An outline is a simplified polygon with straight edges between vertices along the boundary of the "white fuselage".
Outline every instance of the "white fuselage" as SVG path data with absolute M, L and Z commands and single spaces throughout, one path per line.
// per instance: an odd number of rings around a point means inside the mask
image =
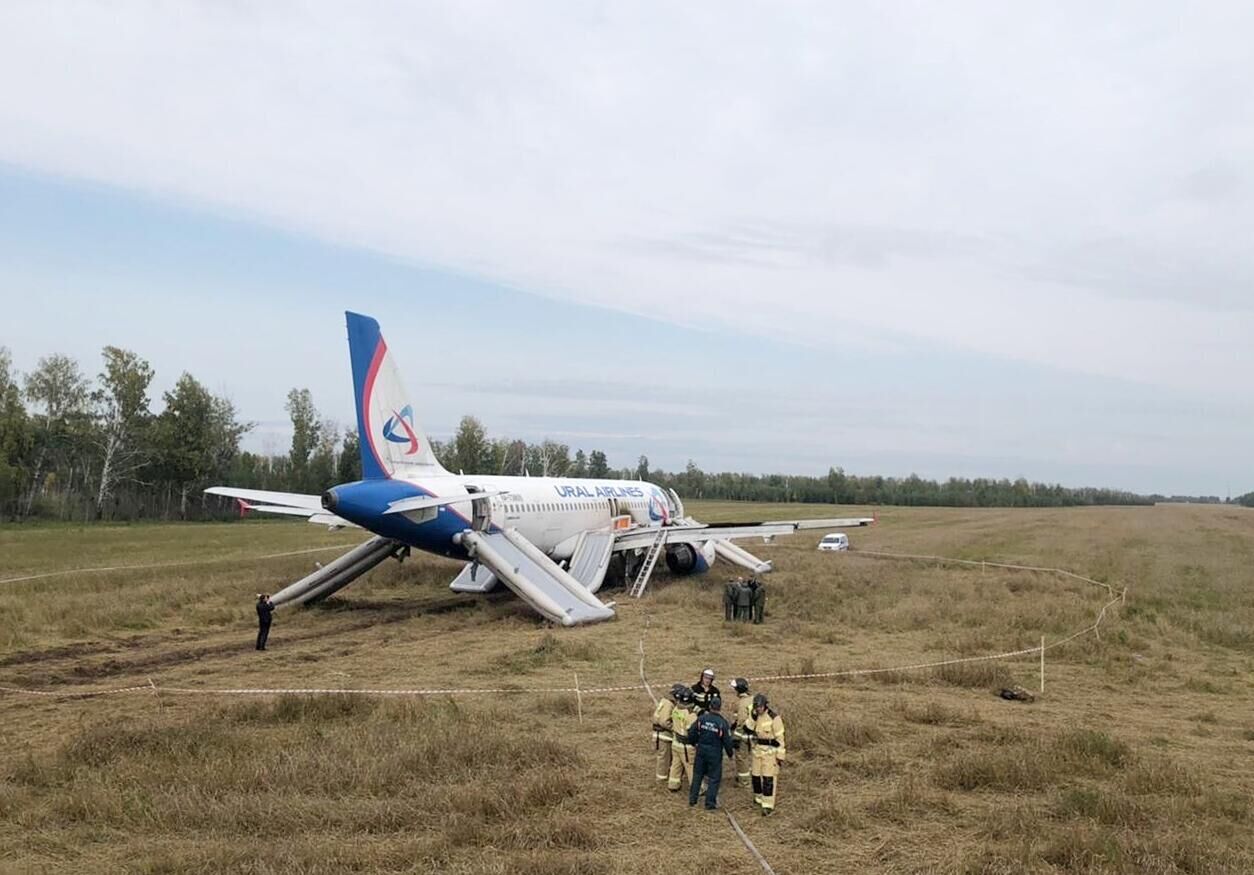
M 627 523 L 639 526 L 664 526 L 677 519 L 681 509 L 664 488 L 644 481 L 602 480 L 560 477 L 533 477 L 441 474 L 421 477 L 398 471 L 391 482 L 408 484 L 423 494 L 439 497 L 467 494 L 468 501 L 402 514 L 358 516 L 355 521 L 378 534 L 400 540 L 417 548 L 446 555 L 459 553 L 455 536 L 468 528 L 476 527 L 470 495 L 476 492 L 501 493 L 486 499 L 491 512 L 487 521 L 478 521 L 477 527 L 489 530 L 512 528 L 544 552 L 558 559 L 567 558 L 581 533 L 605 528 L 624 516 Z

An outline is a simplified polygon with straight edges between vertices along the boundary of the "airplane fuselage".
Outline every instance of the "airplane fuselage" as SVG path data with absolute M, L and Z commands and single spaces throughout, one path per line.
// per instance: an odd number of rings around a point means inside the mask
M 437 555 L 468 558 L 457 536 L 469 528 L 492 532 L 511 527 L 544 552 L 556 559 L 568 558 L 580 533 L 605 528 L 622 518 L 634 526 L 664 526 L 673 521 L 682 510 L 663 488 L 645 481 L 599 480 L 581 478 L 443 474 L 425 477 L 399 474 L 390 479 L 361 481 L 334 487 L 324 497 L 324 508 L 372 532 Z M 467 501 L 402 513 L 385 513 L 392 502 L 419 496 L 448 497 L 466 495 Z M 476 492 L 489 494 L 488 498 L 473 499 Z

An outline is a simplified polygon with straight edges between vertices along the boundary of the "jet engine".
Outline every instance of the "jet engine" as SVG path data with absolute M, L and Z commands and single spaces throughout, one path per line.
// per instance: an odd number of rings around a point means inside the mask
M 711 541 L 700 544 L 681 543 L 667 546 L 665 559 L 668 570 L 673 574 L 680 575 L 702 574 L 708 571 L 715 557 L 714 545 Z

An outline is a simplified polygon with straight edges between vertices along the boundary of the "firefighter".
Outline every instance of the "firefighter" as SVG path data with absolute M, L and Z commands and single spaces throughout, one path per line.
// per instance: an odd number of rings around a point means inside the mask
M 709 699 L 715 696 L 721 696 L 719 688 L 713 684 L 715 674 L 712 668 L 705 668 L 702 673 L 697 683 L 691 689 L 699 712 L 707 709 Z
M 731 720 L 734 750 L 733 762 L 735 777 L 736 786 L 744 785 L 751 776 L 752 754 L 746 728 L 752 717 L 752 698 L 749 694 L 749 684 L 746 678 L 736 678 L 732 685 L 737 695 L 736 707 Z
M 687 742 L 688 730 L 695 722 L 697 715 L 693 694 L 689 688 L 683 687 L 680 691 L 671 714 L 672 748 L 667 788 L 672 792 L 679 792 L 685 775 L 691 783 L 693 760 L 691 745 Z
M 694 764 L 689 792 L 689 806 L 696 806 L 703 778 L 706 782 L 706 798 L 705 807 L 707 811 L 716 810 L 718 793 L 721 782 L 723 756 L 732 757 L 734 751 L 729 723 L 721 716 L 722 697 L 715 695 L 709 698 L 706 711 L 699 715 L 688 731 L 687 740 L 691 745 L 695 745 Z
M 679 699 L 682 691 L 686 688 L 676 682 L 666 696 L 659 700 L 655 708 L 652 727 L 656 754 L 656 765 L 655 776 L 658 781 L 668 780 L 671 763 L 673 737 L 671 732 L 672 718 L 672 711 Z
M 751 773 L 755 804 L 760 804 L 764 817 L 774 813 L 778 785 L 779 765 L 785 761 L 786 752 L 784 724 L 778 713 L 770 708 L 766 694 L 758 693 L 753 697 L 751 718 L 746 729 L 751 738 L 753 754 Z

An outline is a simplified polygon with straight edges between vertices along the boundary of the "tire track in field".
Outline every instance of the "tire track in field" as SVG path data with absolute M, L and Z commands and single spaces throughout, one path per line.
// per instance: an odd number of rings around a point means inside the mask
M 0 666 L 32 666 L 31 670 L 15 672 L 9 679 L 14 685 L 35 687 L 146 674 L 201 660 L 234 656 L 251 650 L 254 631 L 251 625 L 236 638 L 212 644 L 194 644 L 208 638 L 235 633 L 219 630 L 190 639 L 194 646 L 160 650 L 162 644 L 190 642 L 186 636 L 147 636 L 128 639 L 85 642 L 11 654 L 0 660 Z M 422 617 L 473 609 L 484 603 L 495 604 L 505 600 L 512 594 L 500 593 L 477 597 L 460 595 L 425 602 L 418 606 L 408 603 L 380 603 L 346 602 L 315 609 L 337 614 L 371 613 L 369 617 L 324 628 L 285 632 L 283 638 L 284 645 L 337 639 L 341 636 Z M 107 657 L 102 660 L 79 662 L 84 657 Z M 132 659 L 121 658 L 137 651 L 146 651 Z

